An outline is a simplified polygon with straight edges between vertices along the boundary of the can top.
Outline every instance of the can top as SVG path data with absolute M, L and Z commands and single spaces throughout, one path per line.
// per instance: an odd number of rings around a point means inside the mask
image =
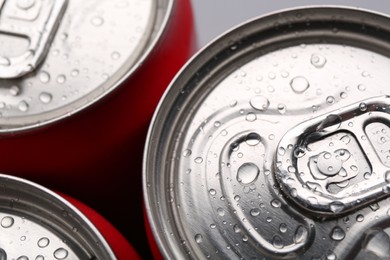
M 193 58 L 176 78 L 166 93 L 157 110 L 149 133 L 144 160 L 144 191 L 148 214 L 158 243 L 167 258 L 256 259 L 324 259 L 352 259 L 369 255 L 380 257 L 388 255 L 389 223 L 390 165 L 390 101 L 388 89 L 390 61 L 389 52 L 390 19 L 386 16 L 357 9 L 324 6 L 289 10 L 256 19 L 232 30 L 218 39 Z M 384 245 L 380 250 L 375 245 Z
M 15 1 L 1 0 L 0 8 L 0 132 L 17 131 L 36 127 L 70 115 L 95 102 L 117 87 L 139 67 L 152 50 L 165 28 L 172 10 L 173 0 L 133 0 L 125 1 L 121 0 L 83 1 L 70 0 L 46 1 L 41 0 Z
M 34 259 L 38 260 L 49 259 L 116 259 L 114 254 L 102 236 L 90 221 L 76 208 L 60 196 L 34 183 L 18 178 L 5 175 L 0 175 L 0 184 L 2 192 L 0 198 L 0 228 L 1 232 L 0 241 L 0 259 Z

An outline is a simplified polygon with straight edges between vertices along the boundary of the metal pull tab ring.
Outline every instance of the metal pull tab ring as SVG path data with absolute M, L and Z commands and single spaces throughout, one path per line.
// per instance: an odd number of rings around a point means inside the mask
M 313 213 L 324 215 L 339 215 L 377 201 L 386 196 L 390 195 L 390 96 L 384 96 L 365 100 L 330 113 L 304 122 L 295 127 L 285 134 L 279 144 L 276 159 L 276 166 L 275 177 L 284 193 L 303 208 Z
M 65 11 L 67 0 L 0 0 L 0 36 L 4 43 L 9 41 L 7 45 L 0 50 L 0 78 L 8 79 L 13 78 L 17 78 L 35 70 L 40 63 L 45 57 L 56 31 Z M 27 42 L 24 50 L 14 54 L 15 46 L 22 42 Z

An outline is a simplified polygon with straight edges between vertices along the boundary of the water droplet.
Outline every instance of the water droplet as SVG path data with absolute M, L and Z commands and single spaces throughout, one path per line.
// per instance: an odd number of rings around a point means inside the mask
M 271 201 L 271 206 L 275 208 L 280 208 L 281 206 L 281 202 L 277 199 L 275 199 Z
M 36 260 L 43 260 L 46 258 L 42 255 L 38 255 L 35 259 Z
M 335 201 L 331 203 L 330 206 L 330 210 L 334 213 L 338 213 L 344 210 L 345 206 L 344 203 L 343 203 L 339 201 Z
M 358 222 L 362 222 L 364 220 L 364 216 L 360 214 L 356 216 L 356 221 Z
M 71 76 L 73 77 L 77 77 L 79 74 L 79 70 L 77 69 L 75 69 L 71 71 Z
M 388 183 L 390 183 L 390 171 L 386 171 L 385 176 L 385 181 Z
M 359 84 L 358 86 L 358 90 L 361 91 L 365 91 L 366 90 L 366 86 L 363 84 Z
M 282 239 L 282 238 L 276 235 L 275 237 L 274 235 L 272 242 L 273 246 L 277 249 L 282 249 L 284 246 Z
M 0 56 L 0 66 L 10 66 L 11 64 L 11 62 L 9 58 L 2 56 Z
M 50 240 L 48 238 L 44 237 L 40 239 L 39 239 L 37 243 L 37 244 L 40 248 L 44 248 L 48 246 L 50 242 Z
M 104 20 L 103 18 L 99 16 L 96 16 L 92 18 L 91 21 L 92 25 L 93 25 L 97 27 L 102 26 L 104 24 Z
M 345 233 L 343 229 L 338 226 L 337 226 L 335 227 L 334 227 L 331 233 L 331 238 L 336 241 L 340 241 L 344 239 L 345 237 Z
M 359 104 L 359 109 L 362 111 L 366 111 L 367 109 L 367 105 L 363 102 Z
M 266 220 L 266 222 L 270 223 L 271 221 L 272 223 L 272 218 L 271 217 L 267 217 Z
M 308 231 L 304 226 L 300 226 L 296 229 L 294 237 L 294 243 L 297 244 L 305 243 L 308 237 Z
M 25 241 L 26 240 L 26 236 L 21 236 L 20 239 L 21 241 Z
M 251 163 L 244 163 L 244 164 L 240 166 L 237 172 L 237 181 L 241 184 L 247 185 L 250 184 L 254 183 L 257 179 L 260 171 L 259 170 L 259 169 L 255 164 Z
M 301 157 L 305 156 L 306 152 L 304 148 L 302 147 L 297 147 L 294 151 L 294 156 L 297 158 L 303 158 Z
M 247 144 L 251 146 L 255 146 L 259 144 L 261 139 L 259 135 L 256 133 L 250 133 L 246 136 L 246 140 L 245 140 Z
M 8 228 L 12 227 L 14 223 L 14 219 L 12 217 L 8 216 L 4 217 L 3 217 L 1 221 L 1 226 L 4 228 Z
M 251 216 L 255 217 L 259 215 L 260 215 L 260 209 L 256 208 L 254 208 L 250 210 L 250 212 Z
M 345 92 L 341 92 L 340 95 L 341 98 L 343 99 L 347 98 L 348 94 Z
M 240 227 L 236 224 L 233 226 L 233 230 L 235 233 L 239 233 L 241 231 Z
M 283 233 L 287 232 L 287 225 L 285 223 L 281 223 L 283 224 L 280 224 L 279 229 L 281 233 Z
M 371 210 L 375 212 L 375 211 L 379 210 L 380 207 L 378 203 L 372 203 L 374 204 L 370 204 L 369 206 L 371 209 Z
M 12 96 L 16 96 L 20 93 L 20 89 L 19 86 L 14 85 L 13 86 L 12 85 L 10 89 L 10 93 Z
M 217 211 L 218 215 L 222 217 L 223 215 L 224 217 L 225 213 L 224 209 L 220 208 L 218 208 Z
M 240 200 L 240 196 L 239 195 L 235 195 L 234 198 L 235 201 L 239 201 Z
M 290 190 L 290 195 L 293 197 L 297 197 L 298 193 L 296 189 L 294 188 Z
M 50 81 L 50 75 L 49 73 L 45 71 L 41 71 L 39 74 L 39 78 L 41 82 L 46 84 L 47 83 Z
M 336 255 L 332 252 L 328 252 L 326 258 L 328 260 L 336 260 L 337 259 Z
M 251 112 L 246 115 L 246 119 L 248 122 L 252 122 L 256 120 L 257 118 L 256 114 L 255 114 Z
M 266 97 L 262 96 L 254 96 L 249 102 L 250 105 L 255 109 L 261 111 L 266 111 L 268 109 L 269 105 L 270 104 L 268 99 Z
M 292 89 L 295 93 L 300 94 L 306 91 L 310 86 L 309 82 L 308 81 L 305 77 L 299 76 L 297 76 L 291 80 L 290 85 Z
M 210 189 L 209 192 L 210 195 L 215 196 L 217 193 L 215 189 Z
M 230 107 L 235 107 L 237 104 L 238 103 L 237 100 L 232 100 L 230 103 Z
M 325 57 L 321 55 L 317 54 L 313 54 L 311 57 L 311 63 L 314 67 L 319 68 L 319 69 L 324 67 L 327 61 Z
M 42 92 L 39 96 L 39 98 L 41 102 L 46 104 L 51 102 L 52 98 L 52 95 L 50 93 L 46 92 Z
M 111 54 L 111 58 L 114 60 L 116 60 L 120 59 L 121 56 L 119 52 L 114 52 Z
M 16 259 L 18 260 L 28 260 L 30 259 L 26 256 L 21 256 Z
M 329 96 L 326 98 L 326 102 L 329 104 L 331 104 L 335 103 L 335 98 L 333 96 Z
M 198 157 L 194 159 L 195 163 L 200 164 L 203 162 L 203 158 L 202 157 Z
M 287 109 L 285 105 L 286 104 L 278 104 L 277 108 L 280 114 L 285 114 L 287 110 Z
M 66 81 L 66 76 L 62 74 L 58 76 L 57 79 L 57 83 L 62 84 L 64 84 Z
M 195 238 L 196 243 L 198 243 L 198 244 L 203 242 L 203 238 L 201 234 L 196 234 L 194 238 Z
M 214 127 L 218 128 L 219 127 L 221 126 L 221 122 L 219 121 L 215 121 L 214 123 Z
M 189 149 L 186 149 L 183 153 L 183 157 L 189 157 L 192 153 L 193 152 Z
M 25 101 L 21 101 L 18 105 L 18 109 L 22 112 L 24 112 L 28 111 L 29 107 L 28 103 Z
M 53 252 L 55 253 L 53 254 L 56 259 L 65 259 L 68 255 L 68 251 L 65 249 L 63 248 L 59 248 Z

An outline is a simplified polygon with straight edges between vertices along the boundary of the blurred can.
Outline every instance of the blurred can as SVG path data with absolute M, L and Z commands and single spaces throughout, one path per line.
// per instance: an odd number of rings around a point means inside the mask
M 191 6 L 190 1 L 158 0 L 89 0 L 85 1 L 69 0 L 47 1 L 35 0 L 31 1 L 0 1 L 1 14 L 0 19 L 0 148 L 0 171 L 6 173 L 30 179 L 51 188 L 79 198 L 98 210 L 120 229 L 137 246 L 144 246 L 146 240 L 142 226 L 142 185 L 141 176 L 142 152 L 148 124 L 159 98 L 173 76 L 193 51 L 195 46 Z
M 117 230 L 102 217 L 85 205 L 71 198 L 66 199 L 41 186 L 26 180 L 6 175 L 0 175 L 1 194 L 0 201 L 0 259 L 17 259 L 22 260 L 33 259 L 37 260 L 50 259 L 140 259 L 137 253 Z
M 390 252 L 390 167 L 390 101 L 388 83 L 390 79 L 390 19 L 386 16 L 362 10 L 337 7 L 308 7 L 284 11 L 256 19 L 232 30 L 212 43 L 191 60 L 171 84 L 160 104 L 149 132 L 144 159 L 144 192 L 151 229 L 162 254 L 169 259 L 387 259 Z

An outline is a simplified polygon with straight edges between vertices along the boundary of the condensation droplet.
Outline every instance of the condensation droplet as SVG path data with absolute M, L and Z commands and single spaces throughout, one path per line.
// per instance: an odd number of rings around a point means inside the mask
M 25 101 L 21 101 L 18 105 L 18 109 L 22 112 L 24 112 L 28 111 L 29 107 L 28 103 Z
M 260 171 L 259 170 L 259 169 L 255 164 L 251 163 L 244 163 L 244 164 L 240 166 L 237 172 L 237 181 L 241 184 L 246 185 L 254 183 L 257 179 Z
M 367 109 L 367 105 L 363 102 L 359 104 L 359 109 L 362 111 L 366 111 Z
M 330 210 L 334 213 L 338 213 L 342 211 L 342 209 L 343 211 L 345 207 L 344 203 L 343 203 L 339 201 L 335 201 L 331 203 L 330 206 Z
M 59 248 L 53 252 L 55 253 L 53 254 L 56 259 L 65 259 L 68 255 L 68 251 L 65 249 L 63 248 Z
M 201 234 L 196 234 L 194 238 L 195 238 L 196 243 L 198 243 L 198 244 L 203 242 L 203 238 Z
M 41 82 L 46 84 L 47 83 L 50 81 L 50 77 L 51 78 L 49 73 L 45 71 L 41 71 L 39 74 L 39 78 Z
M 218 208 L 217 211 L 218 215 L 222 217 L 223 215 L 224 217 L 225 213 L 224 209 L 220 208 Z
M 64 84 L 66 81 L 66 76 L 64 75 L 59 75 L 57 78 L 57 83 L 62 84 Z
M 210 195 L 215 196 L 217 193 L 215 189 L 210 189 L 209 192 Z
M 357 222 L 361 222 L 364 221 L 364 216 L 361 214 L 360 214 L 356 216 L 356 220 Z
M 273 246 L 277 249 L 282 249 L 284 246 L 283 241 L 281 237 L 276 235 L 275 237 L 274 235 L 272 242 Z
M 297 244 L 305 243 L 308 237 L 308 230 L 303 226 L 299 226 L 296 230 L 294 236 L 294 243 Z
M 255 146 L 259 144 L 261 139 L 259 135 L 256 133 L 250 133 L 246 136 L 246 140 L 245 140 L 247 144 L 251 146 Z
M 43 260 L 46 258 L 42 255 L 38 255 L 35 259 L 36 260 Z
M 14 219 L 12 217 L 8 216 L 4 217 L 3 217 L 1 221 L 1 226 L 4 228 L 8 228 L 12 227 L 14 223 Z
M 103 25 L 104 24 L 104 20 L 103 18 L 99 16 L 96 16 L 92 18 L 91 21 L 92 25 L 96 26 L 98 27 Z
M 79 74 L 79 70 L 77 69 L 75 69 L 71 71 L 71 76 L 73 77 L 77 77 Z
M 11 62 L 9 58 L 2 56 L 0 56 L 0 66 L 2 66 L 7 67 L 11 65 Z
M 258 95 L 260 96 L 254 96 L 250 101 L 250 105 L 255 109 L 261 111 L 266 111 L 268 108 L 270 104 L 269 100 L 266 97 L 262 96 Z
M 50 240 L 48 238 L 44 237 L 42 238 L 40 238 L 37 243 L 37 244 L 40 248 L 44 248 L 48 246 L 50 242 Z
M 28 257 L 23 255 L 23 256 L 18 257 L 17 260 L 29 260 L 29 258 Z
M 251 112 L 246 115 L 246 119 L 248 122 L 252 122 L 256 120 L 257 118 L 256 114 L 255 114 Z
M 345 233 L 343 229 L 338 226 L 337 226 L 335 227 L 334 227 L 331 233 L 331 238 L 336 241 L 340 241 L 344 239 L 345 237 Z
M 329 96 L 326 98 L 326 102 L 329 104 L 334 104 L 335 102 L 335 98 L 333 96 Z
M 10 94 L 13 96 L 17 96 L 20 92 L 20 87 L 15 85 L 14 85 L 12 86 L 11 86 L 10 90 Z
M 279 229 L 281 233 L 283 233 L 287 232 L 287 225 L 285 223 L 281 223 L 283 224 L 280 224 Z
M 254 208 L 250 210 L 250 212 L 251 216 L 255 217 L 259 215 L 260 215 L 260 209 L 256 208 Z
M 287 110 L 287 109 L 285 105 L 286 104 L 278 104 L 277 108 L 280 114 L 285 114 Z
M 301 76 L 297 76 L 291 80 L 290 85 L 293 91 L 298 94 L 304 93 L 310 86 L 309 82 L 308 81 L 305 77 Z
M 271 206 L 275 208 L 280 208 L 281 207 L 281 203 L 280 200 L 276 199 L 275 199 L 271 201 Z
M 194 159 L 195 163 L 200 164 L 203 162 L 203 158 L 202 157 L 198 157 Z
M 41 102 L 46 104 L 51 102 L 52 100 L 52 95 L 50 93 L 46 92 L 42 92 L 39 96 L 39 98 Z
M 189 157 L 192 153 L 193 152 L 189 149 L 185 149 L 187 150 L 184 150 L 183 155 L 183 157 Z
M 358 90 L 361 91 L 365 91 L 366 90 L 366 86 L 363 84 L 359 84 L 358 86 Z
M 119 52 L 114 52 L 111 54 L 111 58 L 114 60 L 116 60 L 120 59 L 121 56 Z
M 311 57 L 311 63 L 314 67 L 319 68 L 323 68 L 325 65 L 327 61 L 325 57 L 321 55 L 317 54 L 313 54 Z

